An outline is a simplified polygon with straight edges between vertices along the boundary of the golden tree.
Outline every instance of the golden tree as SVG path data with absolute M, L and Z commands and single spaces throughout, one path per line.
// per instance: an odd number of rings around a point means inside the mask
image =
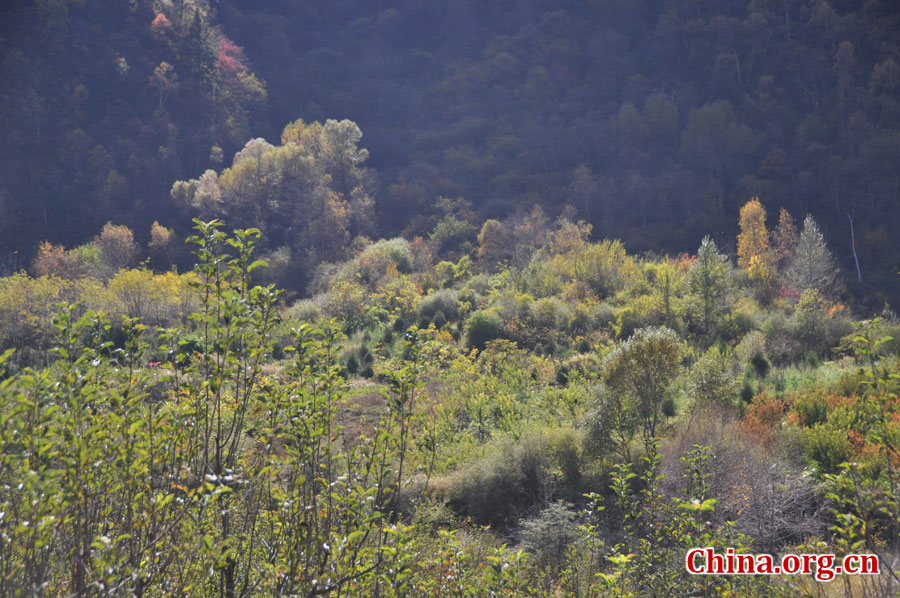
M 769 234 L 765 225 L 766 212 L 758 198 L 753 198 L 741 208 L 739 222 L 741 231 L 737 238 L 738 244 L 738 265 L 746 271 L 749 279 L 765 281 L 772 277 L 772 258 L 769 248 Z

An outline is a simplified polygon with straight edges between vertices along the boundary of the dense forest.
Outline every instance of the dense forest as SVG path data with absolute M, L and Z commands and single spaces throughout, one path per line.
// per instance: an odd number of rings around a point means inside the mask
M 900 252 L 889 237 L 900 221 L 900 11 L 886 0 L 576 1 L 291 2 L 272 0 L 21 0 L 0 8 L 0 511 L 0 597 L 301 596 L 305 597 L 900 596 L 900 324 Z M 800 574 L 690 575 L 687 551 L 706 547 L 720 554 L 806 555 L 814 565 Z M 871 576 L 836 573 L 857 554 L 872 555 L 880 570 Z
M 0 104 L 4 118 L 0 234 L 8 272 L 26 266 L 42 240 L 73 245 L 87 242 L 106 221 L 128 225 L 144 240 L 154 219 L 187 235 L 189 218 L 169 196 L 171 184 L 220 169 L 248 140 L 262 137 L 275 145 L 286 123 L 351 119 L 364 133 L 371 171 L 364 192 L 375 200 L 374 222 L 380 235 L 427 235 L 442 215 L 438 198 L 465 198 L 478 218 L 501 218 L 540 205 L 554 218 L 568 205 L 602 237 L 620 237 L 632 251 L 692 251 L 705 233 L 730 250 L 739 206 L 755 195 L 769 208 L 813 214 L 829 238 L 854 296 L 870 298 L 874 306 L 897 295 L 900 257 L 889 236 L 896 227 L 899 181 L 894 166 L 900 154 L 900 50 L 897 39 L 900 17 L 890 1 L 830 2 L 825 0 L 577 2 L 366 2 L 307 3 L 180 0 L 131 2 L 58 0 L 7 3 L 0 46 Z

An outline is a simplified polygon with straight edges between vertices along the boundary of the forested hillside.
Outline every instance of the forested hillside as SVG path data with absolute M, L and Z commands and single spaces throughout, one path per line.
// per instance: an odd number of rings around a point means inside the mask
M 57 0 L 3 3 L 0 39 L 0 106 L 3 118 L 0 200 L 0 245 L 4 250 L 3 263 L 7 271 L 25 267 L 42 240 L 70 244 L 85 243 L 109 220 L 133 226 L 148 237 L 147 219 L 176 220 L 168 196 L 173 180 L 197 173 L 210 164 L 217 164 L 244 144 L 258 125 L 253 124 L 266 99 L 265 84 L 249 71 L 243 51 L 216 25 L 212 9 L 204 2 L 177 1 L 173 3 Z
M 553 217 L 570 204 L 598 235 L 620 237 L 631 250 L 690 251 L 707 232 L 729 250 L 738 207 L 755 195 L 769 208 L 813 214 L 826 232 L 855 296 L 896 295 L 900 256 L 890 238 L 897 225 L 898 181 L 894 166 L 900 155 L 900 53 L 897 8 L 887 1 L 829 2 L 825 0 L 637 2 L 359 2 L 305 3 L 180 0 L 175 2 L 17 2 L 4 9 L 2 98 L 5 121 L 2 200 L 4 249 L 31 258 L 41 240 L 74 244 L 87 241 L 107 219 L 132 226 L 142 240 L 148 237 L 145 221 L 157 220 L 186 234 L 185 220 L 167 196 L 173 180 L 199 177 L 207 168 L 219 169 L 248 139 L 262 137 L 274 144 L 286 123 L 351 119 L 362 129 L 376 175 L 367 193 L 374 197 L 379 233 L 412 236 L 429 232 L 441 215 L 437 199 L 463 197 L 481 217 L 502 217 L 540 204 Z
M 165 597 L 585 598 L 630 596 L 893 597 L 900 593 L 900 250 L 892 238 L 900 219 L 900 10 L 887 0 L 456 1 L 20 0 L 0 8 L 0 566 L 0 598 Z M 699 548 L 770 568 L 736 575 L 694 575 Z

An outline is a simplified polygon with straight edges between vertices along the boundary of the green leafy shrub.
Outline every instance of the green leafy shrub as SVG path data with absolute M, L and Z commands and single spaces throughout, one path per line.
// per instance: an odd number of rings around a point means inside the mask
M 794 411 L 800 416 L 801 422 L 804 426 L 813 427 L 819 424 L 824 424 L 828 418 L 829 406 L 824 396 L 819 392 L 813 392 L 799 396 L 794 402 L 793 407 Z
M 483 350 L 488 341 L 504 337 L 505 331 L 505 326 L 503 321 L 495 311 L 491 310 L 479 310 L 472 314 L 466 323 L 466 343 L 468 347 Z
M 691 369 L 688 379 L 688 392 L 696 406 L 731 405 L 737 395 L 738 390 L 732 359 L 721 353 L 717 347 L 712 347 L 704 353 Z
M 821 474 L 833 474 L 840 470 L 840 464 L 851 460 L 853 456 L 853 448 L 848 438 L 847 431 L 831 427 L 827 424 L 818 423 L 806 431 L 803 439 L 806 458 L 815 465 Z
M 438 312 L 442 313 L 446 321 L 456 321 L 459 316 L 459 302 L 454 292 L 450 290 L 440 290 L 427 296 L 420 301 L 418 307 L 418 317 L 420 322 L 425 322 L 426 324 L 431 323 Z
M 771 365 L 766 357 L 763 353 L 755 353 L 750 360 L 750 365 L 752 366 L 753 370 L 757 376 L 762 379 L 766 378 L 771 368 Z

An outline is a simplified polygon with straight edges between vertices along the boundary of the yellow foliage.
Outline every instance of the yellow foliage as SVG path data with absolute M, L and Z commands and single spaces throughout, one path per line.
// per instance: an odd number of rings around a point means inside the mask
M 773 273 L 770 261 L 764 256 L 752 255 L 746 268 L 747 275 L 750 280 L 757 280 L 761 282 L 767 282 L 772 279 Z
M 33 278 L 24 273 L 19 273 L 0 279 L 0 347 L 14 347 L 20 350 L 37 350 L 45 347 L 52 336 L 53 328 L 52 322 L 58 302 L 72 299 L 72 283 L 53 276 Z
M 747 272 L 749 278 L 765 280 L 771 277 L 771 256 L 769 250 L 769 234 L 765 225 L 766 212 L 758 198 L 753 198 L 740 209 L 740 226 L 741 232 L 738 236 L 738 265 Z
M 393 316 L 400 316 L 406 319 L 414 315 L 421 297 L 418 289 L 409 276 L 398 274 L 395 264 L 390 264 L 384 281 L 378 288 L 372 299 L 375 306 L 385 309 Z
M 196 305 L 196 293 L 190 282 L 198 280 L 196 273 L 180 274 L 172 272 L 156 275 L 144 268 L 120 270 L 108 284 L 107 295 L 110 310 L 115 313 L 144 319 L 147 323 L 157 325 L 169 325 L 177 321 L 184 322 Z

